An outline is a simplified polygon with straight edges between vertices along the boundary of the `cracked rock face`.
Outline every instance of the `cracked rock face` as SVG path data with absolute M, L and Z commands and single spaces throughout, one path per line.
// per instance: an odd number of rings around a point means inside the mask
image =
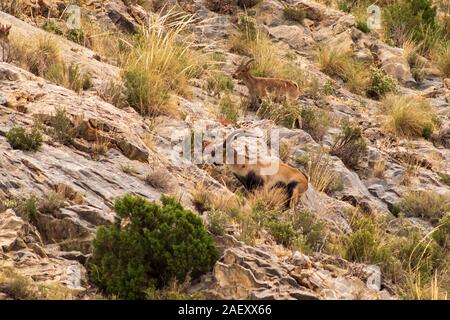
M 201 288 L 208 298 L 221 299 L 227 298 L 236 299 L 292 299 L 305 300 L 328 299 L 391 299 L 391 294 L 385 290 L 368 289 L 367 280 L 372 271 L 366 266 L 351 263 L 328 256 L 319 254 L 309 257 L 297 251 L 287 256 L 274 254 L 274 248 L 270 246 L 261 246 L 251 247 L 237 241 L 232 236 L 227 236 L 223 241 L 234 245 L 225 250 L 220 261 L 216 263 L 212 275 L 204 278 L 202 283 L 192 288 L 196 290 Z

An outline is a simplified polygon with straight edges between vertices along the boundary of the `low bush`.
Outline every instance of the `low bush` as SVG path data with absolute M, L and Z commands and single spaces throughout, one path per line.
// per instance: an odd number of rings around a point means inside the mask
M 211 269 L 218 257 L 218 251 L 213 240 L 206 230 L 200 218 L 190 211 L 183 208 L 175 199 L 161 196 L 162 205 L 151 203 L 138 196 L 126 195 L 115 202 L 114 208 L 118 216 L 117 222 L 108 227 L 100 227 L 93 242 L 94 250 L 89 264 L 90 278 L 106 295 L 116 295 L 121 298 L 130 299 L 142 299 L 146 297 L 145 292 L 154 288 L 160 289 L 172 281 L 184 281 L 188 275 L 194 279 Z M 129 219 L 130 223 L 124 229 L 120 228 L 122 219 Z
M 358 21 L 357 22 L 356 27 L 360 30 L 365 33 L 369 33 L 370 31 L 370 27 L 369 29 L 367 22 L 365 21 L 360 21 L 362 20 Z
M 39 130 L 40 129 L 34 128 L 30 131 L 28 131 L 22 127 L 14 127 L 7 132 L 6 137 L 8 142 L 13 149 L 18 149 L 26 151 L 37 151 L 43 143 L 42 135 Z
M 368 150 L 366 141 L 362 135 L 361 128 L 356 126 L 352 126 L 347 123 L 344 123 L 341 128 L 341 133 L 337 136 L 329 154 L 339 157 L 344 163 L 347 167 L 351 168 L 355 168 L 367 154 Z
M 76 136 L 76 129 L 69 118 L 65 109 L 58 106 L 55 110 L 55 115 L 52 116 L 49 122 L 50 128 L 49 132 L 52 137 L 58 141 L 64 144 L 70 144 Z
M 235 126 L 237 122 L 239 117 L 239 109 L 237 105 L 227 93 L 224 97 L 222 97 L 219 103 L 220 113 L 225 119 L 226 120 L 230 121 Z
M 411 39 L 420 46 L 422 52 L 426 52 L 432 48 L 441 38 L 441 32 L 436 17 L 436 9 L 430 0 L 401 0 L 393 2 L 385 7 L 383 11 L 383 29 L 385 39 L 398 46 L 402 45 L 404 41 Z
M 369 86 L 367 89 L 367 95 L 372 98 L 378 99 L 382 97 L 388 93 L 393 93 L 397 92 L 397 87 L 398 85 L 396 80 L 390 76 L 385 74 L 383 70 L 376 68 L 371 68 L 371 78 Z
M 322 141 L 324 136 L 327 132 L 329 128 L 331 120 L 330 117 L 329 112 L 315 107 L 308 107 L 304 106 L 301 111 L 301 119 L 302 129 L 310 134 L 313 139 L 318 142 Z

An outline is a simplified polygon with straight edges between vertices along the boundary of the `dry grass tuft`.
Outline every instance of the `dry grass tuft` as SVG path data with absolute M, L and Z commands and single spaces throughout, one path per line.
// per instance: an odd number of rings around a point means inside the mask
M 319 65 L 320 69 L 328 75 L 338 77 L 343 80 L 349 90 L 354 93 L 359 94 L 364 94 L 368 87 L 370 82 L 370 74 L 367 66 L 355 60 L 351 52 L 347 51 L 343 51 L 327 46 L 323 46 L 318 49 L 316 53 L 316 59 Z
M 185 33 L 186 29 L 196 20 L 191 16 L 170 11 L 163 15 L 151 16 L 148 26 L 142 28 L 141 33 L 135 37 L 133 45 L 123 65 L 123 77 L 126 89 L 127 102 L 141 114 L 151 116 L 177 113 L 174 105 L 170 103 L 170 96 L 172 92 L 184 95 L 189 95 L 188 80 L 198 74 L 202 67 L 202 54 L 194 50 L 194 44 Z
M 389 95 L 383 100 L 382 109 L 387 116 L 384 126 L 388 131 L 400 137 L 408 137 L 410 138 L 423 136 L 428 138 L 431 134 L 435 126 L 436 115 L 430 103 L 425 99 L 420 97 Z
M 146 175 L 145 179 L 146 183 L 152 187 L 156 189 L 161 191 L 168 192 L 171 190 L 173 185 L 172 181 L 168 175 L 167 170 L 163 169 L 157 169 Z

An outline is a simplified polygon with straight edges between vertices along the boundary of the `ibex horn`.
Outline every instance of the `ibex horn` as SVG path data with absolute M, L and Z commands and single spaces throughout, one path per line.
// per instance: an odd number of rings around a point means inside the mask
M 256 59 L 252 58 L 246 62 L 245 66 L 247 66 L 251 63 L 255 61 L 255 60 Z
M 226 139 L 224 143 L 224 147 L 226 143 L 226 145 L 230 146 L 232 142 L 236 137 L 240 136 L 244 136 L 255 137 L 259 138 L 261 136 L 259 136 L 254 133 L 246 131 L 248 130 L 242 129 L 238 129 L 229 134 Z

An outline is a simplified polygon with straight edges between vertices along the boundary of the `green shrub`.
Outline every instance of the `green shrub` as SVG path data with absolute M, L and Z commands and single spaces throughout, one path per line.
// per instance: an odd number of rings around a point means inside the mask
M 330 154 L 339 157 L 344 163 L 347 167 L 353 168 L 357 166 L 360 162 L 367 154 L 367 144 L 366 140 L 362 136 L 361 128 L 359 127 L 350 126 L 348 123 L 344 123 L 341 128 L 341 132 L 335 141 L 331 149 Z
M 73 125 L 67 114 L 65 109 L 58 106 L 55 110 L 55 115 L 51 118 L 49 123 L 51 127 L 50 133 L 52 137 L 53 137 L 58 141 L 64 144 L 68 144 L 72 142 L 76 134 L 76 130 Z
M 62 31 L 55 21 L 51 19 L 47 19 L 42 26 L 42 29 L 48 32 L 53 33 L 59 35 L 63 35 L 63 33 Z
M 372 216 L 366 216 L 357 210 L 350 212 L 350 224 L 353 232 L 347 235 L 343 236 L 343 246 L 345 250 L 344 257 L 349 260 L 363 263 L 367 263 L 379 265 L 383 271 L 390 268 L 394 262 L 395 258 L 389 246 L 389 241 L 383 232 L 384 228 L 384 220 L 376 218 Z
M 208 218 L 208 229 L 212 234 L 220 236 L 224 235 L 226 232 L 226 228 L 229 223 L 229 219 L 227 213 L 221 210 L 216 210 L 212 209 L 214 210 L 209 211 L 207 216 Z
M 71 64 L 67 69 L 67 73 L 68 83 L 67 87 L 75 91 L 75 92 L 79 92 L 82 90 L 87 90 L 91 88 L 93 86 L 91 77 L 88 73 L 84 73 L 82 72 L 77 64 Z
M 397 92 L 397 82 L 394 78 L 390 76 L 385 74 L 383 70 L 376 68 L 371 68 L 371 78 L 369 86 L 367 90 L 367 95 L 372 98 L 378 99 L 388 93 L 393 93 Z
M 291 222 L 284 222 L 276 220 L 274 220 L 269 222 L 267 226 L 271 233 L 277 243 L 282 245 L 286 247 L 290 247 L 293 243 L 297 236 L 296 232 Z
M 66 36 L 67 39 L 80 45 L 84 45 L 85 43 L 86 37 L 84 31 L 80 29 L 71 29 L 67 31 Z
M 24 217 L 30 220 L 34 220 L 38 212 L 39 200 L 39 199 L 36 195 L 32 195 L 28 198 L 22 199 L 17 202 L 16 207 L 17 212 L 23 217 Z
M 295 213 L 295 214 L 292 218 L 292 224 L 293 228 L 299 232 L 302 239 L 303 244 L 303 248 L 310 252 L 315 251 L 319 251 L 324 244 L 325 238 L 324 230 L 325 224 L 321 221 L 314 217 L 314 216 L 309 210 L 305 209 Z
M 370 81 L 370 73 L 367 64 L 357 61 L 351 51 L 344 51 L 334 47 L 328 46 L 320 46 L 316 52 L 316 59 L 319 65 L 321 71 L 331 76 L 340 78 L 345 84 L 349 91 L 353 92 L 353 93 L 362 95 L 366 91 Z
M 218 258 L 218 251 L 213 240 L 206 230 L 200 218 L 190 211 L 183 208 L 175 199 L 163 196 L 161 198 L 162 205 L 147 202 L 144 198 L 131 195 L 127 195 L 116 201 L 114 207 L 118 217 L 117 221 L 109 227 L 100 227 L 93 242 L 94 250 L 89 266 L 92 281 L 107 295 L 116 295 L 121 298 L 130 299 L 144 299 L 146 290 L 153 288 L 160 289 L 166 284 L 176 280 L 183 281 L 189 276 L 195 278 L 208 271 Z M 124 230 L 120 227 L 122 219 L 131 219 L 129 224 Z
M 366 21 L 357 21 L 357 23 L 356 27 L 360 30 L 365 33 L 369 33 L 370 32 L 370 28 L 368 26 Z
M 450 175 L 449 175 L 445 173 L 438 173 L 441 182 L 449 186 L 450 186 Z
M 421 45 L 423 51 L 426 51 L 433 47 L 440 36 L 436 16 L 436 9 L 430 0 L 400 0 L 392 3 L 384 8 L 383 13 L 384 35 L 386 39 L 392 41 L 395 45 L 400 46 L 408 39 L 412 39 L 416 43 Z
M 39 149 L 43 142 L 42 134 L 40 132 L 37 128 L 34 128 L 29 132 L 22 127 L 15 127 L 10 129 L 6 135 L 7 140 L 13 149 L 18 149 L 26 151 L 35 151 Z
M 224 92 L 228 93 L 232 92 L 234 88 L 234 84 L 232 79 L 228 76 L 222 72 L 215 72 L 212 76 L 208 78 L 206 85 L 206 89 L 210 92 L 217 94 Z
M 421 235 L 418 231 L 413 229 L 414 230 L 409 231 L 406 237 L 400 239 L 395 243 L 393 245 L 394 250 L 397 257 L 402 263 L 405 270 L 414 270 L 420 273 L 422 280 L 426 281 L 432 278 L 434 272 L 444 264 L 445 255 L 443 250 L 438 243 Z
M 447 40 L 441 45 L 437 46 L 433 51 L 431 55 L 432 61 L 437 65 L 440 70 L 446 77 L 450 77 L 450 44 Z M 450 39 L 450 34 L 446 37 Z M 450 29 L 450 24 L 449 22 L 448 28 Z
M 53 213 L 64 206 L 65 199 L 62 195 L 53 191 L 51 191 L 47 193 L 40 199 L 39 204 L 39 211 L 43 213 Z

